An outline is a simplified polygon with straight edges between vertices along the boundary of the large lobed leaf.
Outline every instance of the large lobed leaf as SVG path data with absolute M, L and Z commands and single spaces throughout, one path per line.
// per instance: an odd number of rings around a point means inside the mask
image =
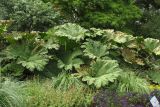
M 160 55 L 160 41 L 157 39 L 150 38 L 146 38 L 144 41 L 144 43 L 145 49 L 146 49 L 151 53 L 153 53 L 157 55 Z
M 150 71 L 149 70 L 148 75 L 152 82 L 153 81 L 155 83 L 156 83 L 160 84 L 160 72 L 156 71 Z
M 4 49 L 4 53 L 3 51 L 2 54 L 5 54 L 4 60 L 11 59 L 16 61 L 15 63 L 19 64 L 28 69 L 31 71 L 34 71 L 36 68 L 38 71 L 42 71 L 44 67 L 47 63 L 49 60 L 49 56 L 47 54 L 47 50 L 43 49 L 37 50 L 33 50 L 37 48 L 30 48 L 32 47 L 28 44 L 24 44 L 26 43 L 22 44 L 13 44 L 7 47 L 5 51 Z
M 30 53 L 29 47 L 25 44 L 20 44 L 22 45 L 18 44 L 13 44 L 9 46 L 1 53 L 3 54 L 7 57 L 4 58 L 9 59 L 17 59 L 18 57 L 22 57 L 21 58 L 29 55 Z
M 106 35 L 104 35 L 104 30 L 99 29 L 95 28 L 90 28 L 89 30 L 90 32 L 85 34 L 89 37 L 94 37 L 92 38 L 100 36 L 102 37 Z
M 122 50 L 121 49 L 122 55 L 125 61 L 132 64 L 145 65 L 144 61 L 143 60 L 143 59 L 138 56 L 138 52 L 132 49 L 126 48 L 124 48 Z
M 68 51 L 63 53 L 65 54 L 62 56 L 63 57 L 59 59 L 58 62 L 58 67 L 62 69 L 68 70 L 72 70 L 74 68 L 80 68 L 80 65 L 84 64 L 83 60 L 80 58 L 77 57 L 82 55 L 82 51 L 80 50 L 76 50 L 72 52 Z
M 84 55 L 88 56 L 88 57 L 93 59 L 98 58 L 100 58 L 107 55 L 109 53 L 108 50 L 109 47 L 106 47 L 108 46 L 103 44 L 99 41 L 94 41 L 90 39 L 88 39 L 88 41 L 82 44 L 84 45 L 80 46 L 85 49 L 84 50 L 83 52 L 86 53 Z
M 7 71 L 12 71 L 10 72 L 12 76 L 19 76 L 23 74 L 24 68 L 24 67 L 19 64 L 17 64 L 17 63 L 13 61 L 13 62 L 7 64 L 1 68 L 1 72 L 4 73 Z
M 115 32 L 112 30 L 105 30 L 107 36 L 109 40 L 112 40 L 118 43 L 125 43 L 131 41 L 135 39 L 133 36 L 119 31 Z
M 61 37 L 67 37 L 69 39 L 77 41 L 83 40 L 85 36 L 85 34 L 87 31 L 87 30 L 76 24 L 70 23 L 66 23 L 66 24 L 55 27 L 55 32 L 54 32 L 56 36 Z
M 86 82 L 90 85 L 94 85 L 96 88 L 100 88 L 109 84 L 109 82 L 114 82 L 114 80 L 116 80 L 120 74 L 121 70 L 119 67 L 118 63 L 114 60 L 97 60 L 96 62 L 91 65 L 92 73 L 90 73 L 90 74 L 83 77 L 82 80 L 84 81 L 88 81 Z
M 47 63 L 48 63 L 49 59 L 46 57 L 42 55 L 36 54 L 32 55 L 27 59 L 23 59 L 25 60 L 22 59 L 19 59 L 18 62 L 18 64 L 22 64 L 22 66 L 30 70 L 30 71 L 34 71 L 36 68 L 38 71 L 42 71 Z

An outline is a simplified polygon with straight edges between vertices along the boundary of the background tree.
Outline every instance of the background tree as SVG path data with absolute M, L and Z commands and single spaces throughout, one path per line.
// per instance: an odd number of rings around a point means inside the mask
M 13 12 L 13 7 L 12 9 L 13 5 L 13 0 L 6 0 L 8 1 L 4 0 L 0 0 L 0 19 L 5 19 L 5 20 L 9 19 L 9 14 Z
M 134 4 L 134 0 L 106 0 L 91 0 L 93 1 L 85 0 L 53 0 L 53 4 L 61 11 L 63 16 L 68 20 L 74 22 L 80 23 L 82 26 L 89 27 L 111 28 L 121 30 L 125 29 L 127 24 L 132 22 L 141 17 L 141 12 L 139 8 Z
M 11 0 L 10 5 L 7 4 L 9 3 L 2 2 L 3 8 L 4 11 L 5 9 L 7 13 L 6 15 L 2 13 L 4 15 L 0 15 L 0 16 L 4 17 L 4 18 L 8 16 L 8 19 L 13 19 L 14 21 L 10 29 L 12 30 L 25 31 L 30 31 L 34 30 L 39 31 L 46 31 L 49 27 L 53 27 L 56 23 L 57 22 L 58 12 L 55 12 L 53 7 L 51 3 L 44 3 L 43 1 L 39 0 Z M 10 6 L 9 8 L 7 7 Z
M 141 35 L 146 37 L 150 37 L 159 39 L 160 37 L 160 3 L 159 5 L 160 0 L 137 0 L 137 3 L 142 10 L 143 11 L 143 15 L 141 19 L 138 21 L 137 26 L 133 31 L 134 31 L 136 35 Z

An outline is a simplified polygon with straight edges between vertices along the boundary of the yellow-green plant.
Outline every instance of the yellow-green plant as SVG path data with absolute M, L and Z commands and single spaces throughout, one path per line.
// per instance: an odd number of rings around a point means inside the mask
M 118 78 L 119 83 L 118 81 L 118 86 L 117 90 L 120 92 L 130 92 L 141 93 L 141 94 L 148 93 L 148 95 L 150 91 L 149 87 L 149 83 L 145 79 L 138 76 L 136 76 L 134 72 L 129 71 L 127 72 L 122 72 L 119 79 Z

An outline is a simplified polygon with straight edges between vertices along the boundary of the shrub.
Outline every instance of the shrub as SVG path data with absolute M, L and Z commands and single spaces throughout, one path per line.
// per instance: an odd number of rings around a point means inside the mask
M 54 11 L 54 9 L 51 3 L 45 3 L 41 0 L 11 0 L 10 3 L 3 3 L 3 5 L 4 9 L 8 10 L 8 17 L 14 20 L 14 22 L 10 28 L 11 30 L 26 31 L 33 31 L 31 30 L 38 31 L 45 31 L 50 27 L 54 26 L 57 22 L 57 17 L 59 17 L 58 13 Z M 9 6 L 10 6 L 9 8 L 11 8 L 9 11 L 8 7 Z
M 152 16 L 147 22 L 142 25 L 142 34 L 145 36 L 158 39 L 160 38 L 160 20 L 159 22 L 160 16 L 160 12 L 158 13 L 157 14 Z

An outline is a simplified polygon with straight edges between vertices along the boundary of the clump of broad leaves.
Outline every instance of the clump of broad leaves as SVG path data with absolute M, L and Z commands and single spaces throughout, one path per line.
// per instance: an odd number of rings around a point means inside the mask
M 136 37 L 122 32 L 116 31 L 109 29 L 98 29 L 94 28 L 86 29 L 76 24 L 71 23 L 67 23 L 62 25 L 57 26 L 50 29 L 46 32 L 33 32 L 29 33 L 21 32 L 13 32 L 8 34 L 4 31 L 1 36 L 5 41 L 6 46 L 1 50 L 0 56 L 2 65 L 1 70 L 4 74 L 8 73 L 17 76 L 22 76 L 26 73 L 30 73 L 34 74 L 39 73 L 45 73 L 49 71 L 53 74 L 58 74 L 61 72 L 65 72 L 70 74 L 72 79 L 77 79 L 83 83 L 89 85 L 87 86 L 94 89 L 107 88 L 112 88 L 117 90 L 121 92 L 127 92 L 131 91 L 141 93 L 149 93 L 149 81 L 159 84 L 159 66 L 160 44 L 159 40 L 151 38 Z M 59 85 L 69 83 L 64 81 L 62 76 L 58 76 L 63 79 L 58 79 Z

